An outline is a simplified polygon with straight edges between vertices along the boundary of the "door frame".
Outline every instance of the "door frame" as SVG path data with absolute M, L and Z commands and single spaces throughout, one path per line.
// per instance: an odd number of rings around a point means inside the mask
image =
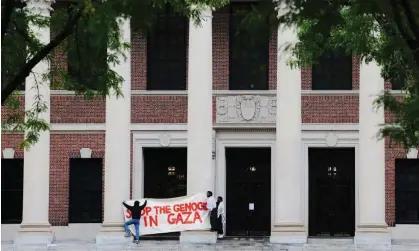
M 222 196 L 227 202 L 226 193 L 226 162 L 225 149 L 229 147 L 246 148 L 271 147 L 271 202 L 271 230 L 273 229 L 273 225 L 274 209 L 273 211 L 274 203 L 273 204 L 274 196 L 274 179 L 276 148 L 276 140 L 274 130 L 269 132 L 217 132 L 216 137 L 216 146 L 215 189 L 215 196 Z M 225 203 L 225 209 L 227 212 L 228 203 Z
M 158 130 L 154 131 L 145 131 L 133 132 L 132 137 L 133 143 L 132 156 L 133 160 L 132 173 L 132 198 L 143 198 L 144 192 L 144 165 L 143 148 L 154 147 L 154 148 L 163 147 L 173 148 L 174 147 L 187 147 L 187 132 L 183 130 L 171 131 L 167 131 Z
M 355 231 L 359 230 L 358 229 L 359 221 L 359 181 L 358 177 L 359 173 L 359 156 L 358 131 L 305 131 L 302 136 L 303 146 L 304 162 L 303 166 L 304 170 L 304 176 L 305 182 L 303 182 L 304 200 L 303 199 L 304 207 L 304 223 L 306 227 L 306 234 L 308 237 L 309 231 L 309 226 L 308 228 L 309 220 L 309 159 L 308 154 L 309 148 L 335 148 L 339 147 L 344 148 L 355 148 L 355 223 Z M 333 138 L 336 140 L 329 140 Z

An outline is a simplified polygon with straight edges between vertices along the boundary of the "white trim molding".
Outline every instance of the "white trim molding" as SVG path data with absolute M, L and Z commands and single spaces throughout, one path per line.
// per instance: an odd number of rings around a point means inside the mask
M 63 132 L 80 131 L 105 131 L 106 123 L 51 123 L 51 131 Z M 138 131 L 187 131 L 187 123 L 169 123 L 165 124 L 149 123 L 131 123 L 131 131 L 135 132 Z M 308 124 L 302 124 L 302 131 L 358 131 L 360 126 L 356 123 L 329 124 L 317 123 L 312 123 Z M 276 129 L 275 123 L 269 124 L 245 124 L 247 123 L 239 124 L 221 124 L 213 123 L 213 129 Z
M 132 181 L 132 198 L 143 198 L 144 192 L 144 167 L 143 148 L 150 147 L 187 147 L 187 135 L 186 131 L 143 131 L 139 132 L 133 132 L 133 157 L 132 164 L 133 162 Z
M 302 90 L 301 92 L 302 96 L 355 96 L 359 95 L 359 90 Z M 238 90 L 240 91 L 232 90 L 213 90 L 213 95 L 217 96 L 234 95 L 267 95 L 276 96 L 276 90 Z M 136 96 L 187 96 L 187 90 L 178 90 L 170 91 L 164 90 L 160 91 L 150 90 L 131 90 L 131 95 Z M 74 91 L 66 90 L 51 90 L 50 92 L 51 96 L 74 96 L 78 95 L 82 96 L 84 95 L 78 94 Z M 390 94 L 394 96 L 403 96 L 407 93 L 402 90 L 390 90 Z M 24 95 L 26 91 L 17 91 L 16 94 L 19 95 Z
M 355 149 L 355 221 L 354 223 L 356 227 L 359 221 L 359 207 L 358 170 L 359 166 L 358 161 L 358 131 L 335 131 L 334 133 L 336 137 L 336 144 L 332 147 L 328 146 L 327 142 L 327 138 L 330 132 L 326 131 L 313 131 L 311 132 L 303 132 L 302 135 L 303 148 L 304 164 L 304 170 L 305 182 L 302 182 L 303 186 L 304 196 L 304 218 L 305 226 L 309 226 L 309 221 L 308 223 L 309 215 L 309 167 L 308 152 L 309 148 L 331 148 L 346 147 Z M 308 236 L 308 227 L 307 227 L 306 231 Z

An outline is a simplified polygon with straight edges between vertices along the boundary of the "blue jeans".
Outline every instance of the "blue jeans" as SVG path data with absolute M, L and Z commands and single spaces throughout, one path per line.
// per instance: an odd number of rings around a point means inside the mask
M 124 226 L 126 233 L 130 233 L 130 228 L 129 230 L 128 226 L 134 224 L 136 232 L 136 240 L 139 240 L 139 229 L 140 221 L 137 219 L 131 219 L 127 221 L 124 224 Z

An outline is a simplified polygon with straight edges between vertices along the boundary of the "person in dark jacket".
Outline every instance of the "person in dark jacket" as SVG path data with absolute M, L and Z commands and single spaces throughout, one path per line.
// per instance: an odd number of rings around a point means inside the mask
M 132 218 L 124 223 L 125 233 L 126 231 L 125 237 L 130 237 L 130 231 L 128 227 L 130 225 L 134 224 L 136 232 L 136 237 L 135 239 L 137 244 L 139 241 L 139 228 L 141 216 L 141 211 L 145 208 L 147 204 L 147 199 L 141 207 L 139 201 L 135 201 L 133 206 L 127 205 L 124 201 L 123 204 L 126 208 L 130 210 L 132 217 Z

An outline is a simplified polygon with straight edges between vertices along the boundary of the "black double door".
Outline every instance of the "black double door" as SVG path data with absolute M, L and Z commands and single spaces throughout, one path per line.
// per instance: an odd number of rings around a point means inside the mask
M 70 180 L 69 203 L 69 223 L 99 223 L 103 222 L 102 211 L 102 198 L 103 162 L 102 158 L 94 158 L 88 159 L 76 158 L 74 159 L 70 159 Z
M 270 236 L 271 224 L 271 148 L 226 148 L 226 197 L 225 201 L 226 205 L 226 236 Z
M 23 197 L 23 187 L 24 159 L 1 159 L 1 224 L 20 224 L 22 221 Z
M 309 236 L 340 237 L 349 237 L 354 236 L 355 230 L 355 148 L 309 148 Z
M 184 196 L 187 194 L 186 180 L 187 170 L 187 148 L 177 148 L 143 148 L 144 168 L 144 198 L 156 198 L 158 199 L 169 198 Z M 143 236 L 143 238 L 156 239 L 169 239 L 178 238 L 180 234 L 178 232 L 168 233 Z

